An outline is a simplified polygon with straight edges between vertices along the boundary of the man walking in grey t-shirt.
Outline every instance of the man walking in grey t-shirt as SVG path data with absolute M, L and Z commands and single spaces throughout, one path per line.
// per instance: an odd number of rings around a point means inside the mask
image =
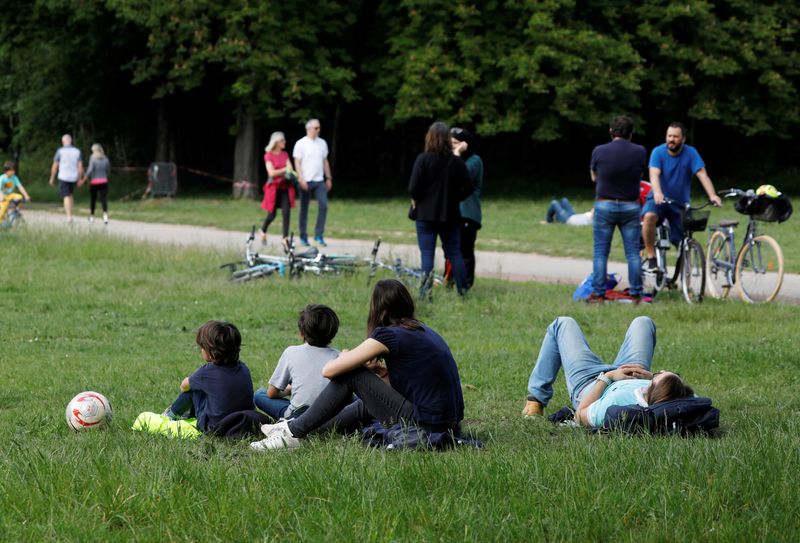
M 62 146 L 56 151 L 51 169 L 51 175 L 49 181 L 50 185 L 54 185 L 57 176 L 59 184 L 59 192 L 62 198 L 65 211 L 68 221 L 72 223 L 73 202 L 74 204 L 73 195 L 75 186 L 82 184 L 81 180 L 84 173 L 80 150 L 72 145 L 72 138 L 68 133 L 62 136 Z

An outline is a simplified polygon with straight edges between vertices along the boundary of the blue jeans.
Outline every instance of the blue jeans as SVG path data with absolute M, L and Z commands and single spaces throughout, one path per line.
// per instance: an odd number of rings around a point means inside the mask
M 461 251 L 460 238 L 460 223 L 451 224 L 442 222 L 430 221 L 416 221 L 417 237 L 421 260 L 421 271 L 428 276 L 433 270 L 437 236 L 441 238 L 443 250 L 446 258 L 450 261 L 458 292 L 462 294 L 468 289 L 466 275 L 466 269 Z
M 255 391 L 253 398 L 254 404 L 260 409 L 275 420 L 282 418 L 290 405 L 290 401 L 284 398 L 271 398 L 268 396 L 265 388 L 260 388 Z
M 328 207 L 328 199 L 326 186 L 324 181 L 308 181 L 308 191 L 298 188 L 300 196 L 299 227 L 301 238 L 307 239 L 307 226 L 308 212 L 311 198 L 317 200 L 318 204 L 318 213 L 315 228 L 315 237 L 323 237 Z
M 649 317 L 639 316 L 632 321 L 626 333 L 623 343 L 613 364 L 607 365 L 592 352 L 580 327 L 575 320 L 569 317 L 558 317 L 548 327 L 536 363 L 528 382 L 528 399 L 538 401 L 544 405 L 548 405 L 553 393 L 552 386 L 560 369 L 564 369 L 568 393 L 573 406 L 577 409 L 586 387 L 592 383 L 600 373 L 610 371 L 624 364 L 638 364 L 649 371 L 656 343 L 656 326 Z
M 597 201 L 594 206 L 595 212 L 593 226 L 594 247 L 593 256 L 593 294 L 602 296 L 606 289 L 607 263 L 615 226 L 619 227 L 622 236 L 625 255 L 628 265 L 628 278 L 631 295 L 641 295 L 642 287 L 640 248 L 641 229 L 640 216 L 641 207 L 638 202 Z
M 551 223 L 555 220 L 561 223 L 566 223 L 571 216 L 575 214 L 574 210 L 567 198 L 563 198 L 560 200 L 552 200 L 548 208 L 546 218 L 546 222 Z

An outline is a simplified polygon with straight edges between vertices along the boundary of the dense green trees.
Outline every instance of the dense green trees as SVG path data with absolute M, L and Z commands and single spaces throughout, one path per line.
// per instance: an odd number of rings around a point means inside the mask
M 542 143 L 593 131 L 616 113 L 634 114 L 644 132 L 659 130 L 665 120 L 678 118 L 742 136 L 792 138 L 800 125 L 800 8 L 795 3 L 733 0 L 643 0 L 634 4 L 623 0 L 489 0 L 483 1 L 407 0 L 376 2 L 357 0 L 299 0 L 293 3 L 252 0 L 158 2 L 151 0 L 0 0 L 5 22 L 0 28 L 0 147 L 33 147 L 65 130 L 84 130 L 135 149 L 142 156 L 175 157 L 175 137 L 192 138 L 183 127 L 195 99 L 227 119 L 227 132 L 214 136 L 235 141 L 235 177 L 256 177 L 260 126 L 293 123 L 313 115 L 325 116 L 334 142 L 349 120 L 341 117 L 343 104 L 356 104 L 360 120 L 379 115 L 382 128 L 390 132 L 438 118 L 474 125 L 483 136 L 522 133 Z

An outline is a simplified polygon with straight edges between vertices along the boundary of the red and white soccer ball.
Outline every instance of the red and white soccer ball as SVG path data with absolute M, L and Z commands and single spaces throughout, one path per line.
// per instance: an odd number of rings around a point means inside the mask
M 110 422 L 112 418 L 112 409 L 110 403 L 106 397 L 98 392 L 90 391 L 86 391 L 78 394 L 68 404 L 66 410 L 66 420 L 71 429 L 75 431 L 80 431 L 90 429 L 102 428 Z

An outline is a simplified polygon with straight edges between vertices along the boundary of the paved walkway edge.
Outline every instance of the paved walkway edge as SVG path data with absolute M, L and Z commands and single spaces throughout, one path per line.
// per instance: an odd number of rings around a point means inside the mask
M 144 222 L 113 219 L 107 227 L 100 220 L 90 224 L 84 216 L 77 217 L 71 225 L 66 222 L 64 215 L 43 211 L 25 210 L 26 223 L 37 228 L 60 228 L 83 232 L 105 232 L 113 236 L 136 241 L 180 247 L 198 247 L 230 252 L 232 258 L 244 254 L 244 246 L 248 233 L 224 230 L 212 227 Z M 476 275 L 503 279 L 511 281 L 528 281 L 577 285 L 592 272 L 592 262 L 588 260 L 527 253 L 476 251 Z M 379 256 L 384 259 L 402 258 L 403 262 L 413 266 L 419 265 L 419 253 L 416 245 L 388 243 L 382 242 Z M 324 251 L 330 253 L 347 253 L 365 256 L 369 254 L 375 240 L 354 240 L 327 238 L 328 246 Z M 778 300 L 793 303 L 800 303 L 800 274 L 786 274 Z M 627 264 L 618 262 L 609 262 L 609 272 L 618 274 L 623 278 L 622 285 L 626 286 Z M 266 253 L 280 254 L 279 236 L 270 236 L 270 241 L 266 247 L 257 249 Z M 437 267 L 443 267 L 443 254 L 437 249 Z

